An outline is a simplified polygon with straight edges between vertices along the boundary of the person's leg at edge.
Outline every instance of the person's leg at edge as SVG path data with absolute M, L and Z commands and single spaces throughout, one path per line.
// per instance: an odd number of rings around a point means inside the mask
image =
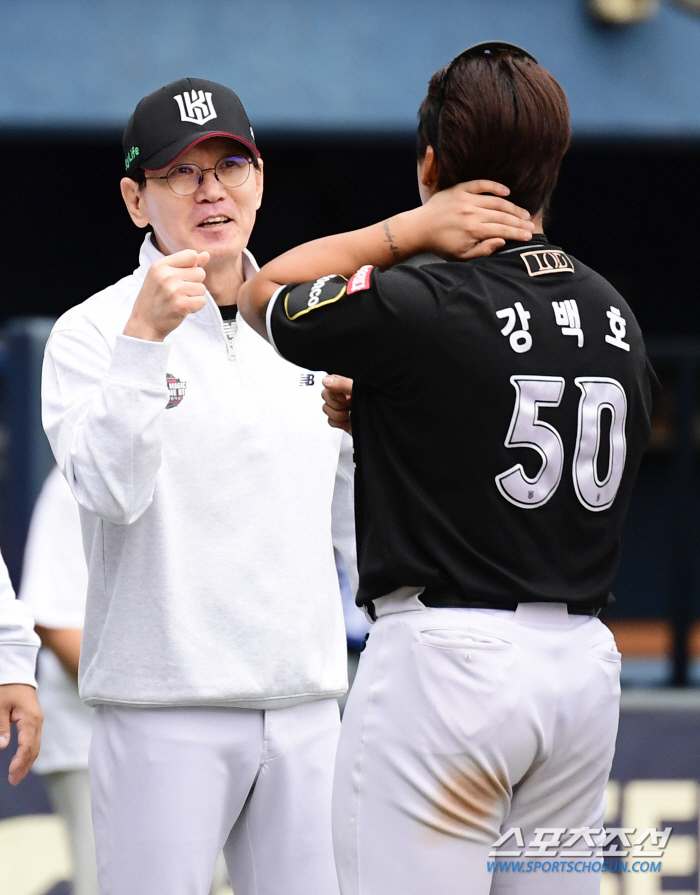
M 92 824 L 89 782 L 87 768 L 52 773 L 44 775 L 44 780 L 50 793 L 51 801 L 56 811 L 65 821 L 70 841 L 74 872 L 72 882 L 72 895 L 99 895 L 95 853 L 95 845 Z

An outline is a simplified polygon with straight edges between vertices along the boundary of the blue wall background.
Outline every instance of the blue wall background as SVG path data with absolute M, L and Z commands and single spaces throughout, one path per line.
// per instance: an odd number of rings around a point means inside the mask
M 523 44 L 561 81 L 570 98 L 575 133 L 580 136 L 700 137 L 700 18 L 665 1 L 653 20 L 628 27 L 604 27 L 590 21 L 584 0 L 361 0 L 340 3 L 332 0 L 61 0 L 0 0 L 0 129 L 44 125 L 73 128 L 122 127 L 139 98 L 155 88 L 184 75 L 204 77 L 230 84 L 240 95 L 258 129 L 412 131 L 430 74 L 470 43 L 497 37 Z

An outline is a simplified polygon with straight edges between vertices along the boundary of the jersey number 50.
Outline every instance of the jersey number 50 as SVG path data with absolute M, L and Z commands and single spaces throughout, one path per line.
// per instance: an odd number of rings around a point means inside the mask
M 622 385 L 614 379 L 599 377 L 577 377 L 574 382 L 582 392 L 578 408 L 578 427 L 572 468 L 573 482 L 578 499 L 585 508 L 593 512 L 605 510 L 612 505 L 622 478 L 626 455 L 625 423 L 627 412 L 627 398 Z M 500 493 L 510 502 L 520 507 L 533 508 L 547 504 L 559 486 L 565 466 L 564 447 L 560 434 L 552 425 L 538 418 L 539 407 L 555 407 L 559 405 L 565 388 L 565 379 L 558 377 L 516 375 L 509 378 L 516 391 L 516 400 L 509 430 L 505 442 L 506 447 L 532 448 L 541 456 L 542 466 L 534 478 L 527 477 L 521 463 L 496 476 L 495 480 Z M 610 411 L 608 467 L 605 475 L 600 479 L 598 470 L 602 428 L 601 417 L 604 410 Z

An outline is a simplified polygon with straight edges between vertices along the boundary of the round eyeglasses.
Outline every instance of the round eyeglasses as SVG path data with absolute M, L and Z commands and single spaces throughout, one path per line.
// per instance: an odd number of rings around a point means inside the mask
M 148 180 L 166 180 L 170 188 L 176 195 L 185 196 L 195 193 L 204 180 L 204 172 L 213 171 L 216 178 L 224 187 L 228 189 L 240 186 L 248 179 L 250 168 L 253 163 L 251 159 L 239 156 L 231 156 L 220 159 L 213 168 L 201 169 L 198 165 L 191 163 L 178 164 L 169 169 L 166 175 L 145 178 Z

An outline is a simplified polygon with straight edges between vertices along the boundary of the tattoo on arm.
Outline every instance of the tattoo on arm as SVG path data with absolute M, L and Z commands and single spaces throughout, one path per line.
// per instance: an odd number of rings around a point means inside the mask
M 398 263 L 401 260 L 400 256 L 401 254 L 399 248 L 395 244 L 393 240 L 394 238 L 389 227 L 388 221 L 383 221 L 383 227 L 386 235 L 386 239 L 389 245 L 390 251 L 391 251 L 394 263 Z

